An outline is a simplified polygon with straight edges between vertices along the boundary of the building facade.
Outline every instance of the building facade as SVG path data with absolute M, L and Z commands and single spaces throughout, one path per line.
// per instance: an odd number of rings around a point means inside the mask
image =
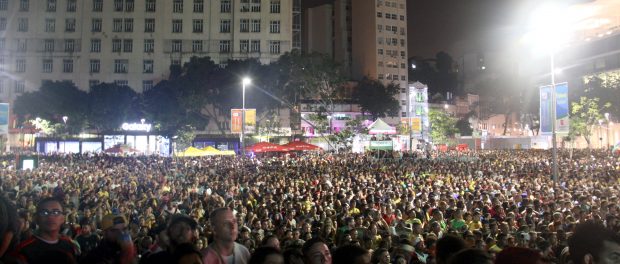
M 127 85 L 139 93 L 151 88 L 161 80 L 168 78 L 170 65 L 181 65 L 194 56 L 210 56 L 217 64 L 224 64 L 229 60 L 254 58 L 263 63 L 270 63 L 295 47 L 300 49 L 300 0 L 78 0 L 0 0 L 0 100 L 11 101 L 24 92 L 37 90 L 45 80 L 70 80 L 83 90 L 102 82 L 112 82 L 122 85 Z

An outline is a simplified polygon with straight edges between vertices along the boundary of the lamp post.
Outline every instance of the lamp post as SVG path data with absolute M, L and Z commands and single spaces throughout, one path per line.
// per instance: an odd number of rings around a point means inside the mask
M 242 80 L 242 127 L 240 141 L 241 141 L 242 153 L 243 157 L 245 157 L 245 138 L 244 140 L 245 132 L 245 121 L 246 123 L 245 116 L 245 94 L 246 86 L 250 84 L 251 84 L 251 79 L 245 76 Z
M 609 113 L 605 113 L 604 115 L 607 123 L 606 131 L 607 145 L 607 149 L 611 148 L 610 147 L 610 135 L 609 137 L 610 131 L 610 123 L 611 125 L 610 119 L 610 115 Z
M 68 116 L 63 116 L 62 119 L 63 120 L 65 133 L 68 135 L 67 124 Z M 63 142 L 63 153 L 67 152 L 66 151 L 66 145 L 67 141 Z
M 599 143 L 600 141 L 599 145 L 602 150 L 603 147 L 603 143 L 602 130 L 602 126 L 603 120 L 601 119 L 598 120 L 599 126 Z

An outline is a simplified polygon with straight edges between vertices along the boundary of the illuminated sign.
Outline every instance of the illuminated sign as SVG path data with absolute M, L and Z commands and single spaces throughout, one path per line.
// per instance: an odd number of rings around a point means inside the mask
M 146 124 L 142 123 L 123 123 L 121 129 L 127 131 L 143 131 L 150 132 L 152 125 L 147 123 Z

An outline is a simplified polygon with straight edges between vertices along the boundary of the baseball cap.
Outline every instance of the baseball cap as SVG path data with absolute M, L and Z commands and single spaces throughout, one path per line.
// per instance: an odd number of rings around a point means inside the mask
M 108 214 L 103 217 L 101 226 L 102 230 L 106 230 L 118 224 L 128 224 L 128 222 L 125 216 L 118 214 Z

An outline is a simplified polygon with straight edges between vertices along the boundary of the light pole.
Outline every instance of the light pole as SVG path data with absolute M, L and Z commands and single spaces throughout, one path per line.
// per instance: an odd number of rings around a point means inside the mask
M 609 113 L 605 113 L 604 115 L 607 122 L 606 132 L 607 144 L 607 148 L 609 151 L 610 145 L 610 135 L 609 137 L 610 131 L 610 123 L 611 125 L 610 119 L 610 115 Z
M 64 125 L 65 133 L 68 135 L 67 125 L 65 124 L 67 124 L 68 116 L 63 116 L 62 118 Z M 66 151 L 66 145 L 67 141 L 63 142 L 63 153 L 67 152 Z
M 245 94 L 246 86 L 250 84 L 251 84 L 251 79 L 245 76 L 242 80 L 242 127 L 240 141 L 241 141 L 242 153 L 243 157 L 245 157 L 245 138 L 244 140 L 245 132 L 245 121 L 246 123 L 245 116 Z
M 556 74 L 555 65 L 555 56 L 553 51 L 551 51 L 550 56 L 551 83 L 552 91 L 552 124 L 552 176 L 554 184 L 554 187 L 557 187 L 558 179 L 558 171 L 557 144 L 556 121 L 557 117 L 556 108 L 557 101 L 556 95 L 555 72 Z

